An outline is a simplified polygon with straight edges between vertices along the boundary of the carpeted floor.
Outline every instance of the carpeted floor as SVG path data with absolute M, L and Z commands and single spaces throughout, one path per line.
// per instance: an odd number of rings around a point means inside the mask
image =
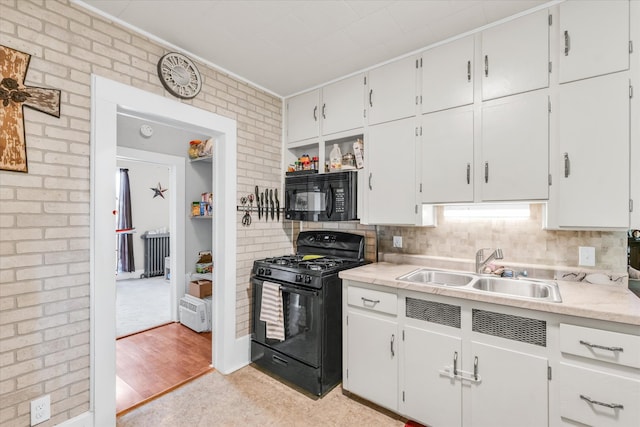
M 315 400 L 289 387 L 251 366 L 247 366 L 229 375 L 223 375 L 215 371 L 205 375 L 122 416 L 117 419 L 117 427 L 236 427 L 324 427 L 335 426 L 404 427 L 406 423 L 397 416 L 376 410 L 343 394 L 341 386 L 337 386 L 322 399 Z
M 167 323 L 171 321 L 170 304 L 170 283 L 160 276 L 146 279 L 129 279 L 116 281 L 117 292 L 116 301 L 116 336 L 121 337 Z

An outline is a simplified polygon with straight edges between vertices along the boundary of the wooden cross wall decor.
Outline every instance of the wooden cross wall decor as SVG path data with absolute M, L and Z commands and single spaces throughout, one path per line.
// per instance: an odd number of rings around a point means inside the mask
M 2 105 L 0 105 L 0 170 L 5 170 L 21 172 L 28 172 L 23 107 L 27 107 L 60 118 L 60 90 L 28 86 L 23 85 L 26 75 L 31 55 L 0 45 L 0 101 Z

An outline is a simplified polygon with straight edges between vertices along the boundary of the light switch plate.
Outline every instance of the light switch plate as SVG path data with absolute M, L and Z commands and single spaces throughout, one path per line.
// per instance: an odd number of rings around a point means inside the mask
M 393 236 L 393 247 L 396 248 L 402 248 L 402 236 Z
M 579 247 L 579 266 L 595 266 L 595 247 Z

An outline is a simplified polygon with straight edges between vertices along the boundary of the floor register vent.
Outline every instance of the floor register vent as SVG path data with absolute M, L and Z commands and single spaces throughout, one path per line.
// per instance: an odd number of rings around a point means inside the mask
M 546 347 L 546 322 L 541 320 L 533 319 L 476 309 L 472 309 L 472 331 L 530 344 Z
M 459 306 L 456 306 L 447 304 L 421 300 L 408 297 L 406 299 L 406 317 L 457 328 L 461 328 L 461 310 Z

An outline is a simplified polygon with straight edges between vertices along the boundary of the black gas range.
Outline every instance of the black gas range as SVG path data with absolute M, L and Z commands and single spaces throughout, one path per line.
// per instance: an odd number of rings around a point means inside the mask
M 342 285 L 337 272 L 364 264 L 364 237 L 349 233 L 330 231 L 306 231 L 300 233 L 296 241 L 297 254 L 255 260 L 251 275 L 253 300 L 254 304 L 251 352 L 254 363 L 287 381 L 317 396 L 322 396 L 341 381 L 342 363 Z M 278 296 L 282 317 L 279 325 L 260 320 L 266 314 L 273 314 L 274 294 Z M 282 328 L 279 333 L 274 333 L 278 328 Z

